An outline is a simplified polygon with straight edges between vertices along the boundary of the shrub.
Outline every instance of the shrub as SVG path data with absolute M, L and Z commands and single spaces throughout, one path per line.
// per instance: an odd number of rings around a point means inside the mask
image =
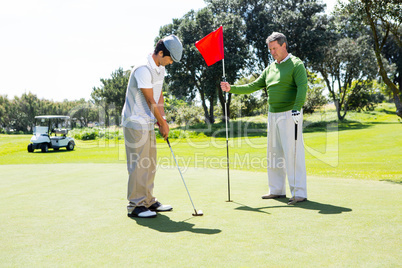
M 75 139 L 80 140 L 88 140 L 105 139 L 109 139 L 107 140 L 114 139 L 123 139 L 123 135 L 122 130 L 121 132 L 119 128 L 112 127 L 108 128 L 76 128 L 70 131 L 69 135 Z
M 203 122 L 204 118 L 204 112 L 202 108 L 203 107 L 192 105 L 185 105 L 187 106 L 183 106 L 178 109 L 177 110 L 177 115 L 175 123 L 179 125 L 185 124 L 186 125 L 190 125 L 198 123 Z
M 328 100 L 323 94 L 324 87 L 313 87 L 308 89 L 306 97 L 306 100 L 303 106 L 303 113 L 307 114 L 311 114 L 312 113 L 318 108 L 319 108 L 328 103 Z
M 361 84 L 354 82 L 352 85 L 351 91 L 348 96 L 348 101 L 347 105 L 348 110 L 357 111 L 359 112 L 364 111 L 373 111 L 376 105 L 384 101 L 386 97 L 382 93 L 374 91 L 373 85 L 372 81 Z
M 172 139 L 194 138 L 199 138 L 208 137 L 203 133 L 201 132 L 199 133 L 195 131 L 190 131 L 179 129 L 174 129 L 169 132 L 169 138 Z M 158 139 L 162 139 L 163 138 L 160 134 L 158 130 L 156 128 L 155 132 Z

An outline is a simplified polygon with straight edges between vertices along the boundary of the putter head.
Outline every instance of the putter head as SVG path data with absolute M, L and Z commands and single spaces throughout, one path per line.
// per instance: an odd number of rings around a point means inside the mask
M 196 212 L 191 215 L 195 216 L 203 216 L 203 214 L 202 210 L 197 210 L 199 211 L 194 211 Z
M 287 205 L 295 205 L 297 202 L 296 198 L 293 198 L 292 200 L 287 203 Z

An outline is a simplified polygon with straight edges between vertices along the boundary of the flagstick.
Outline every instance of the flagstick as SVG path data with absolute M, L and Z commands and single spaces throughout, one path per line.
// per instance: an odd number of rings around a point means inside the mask
M 228 184 L 228 198 L 227 202 L 232 202 L 232 200 L 230 198 L 230 183 L 229 164 L 229 156 L 228 137 L 228 122 L 227 109 L 226 94 L 227 94 L 226 92 L 224 97 L 225 103 L 224 102 L 225 107 L 225 114 L 226 132 L 226 139 L 227 157 L 227 166 Z M 223 81 L 226 82 L 225 71 L 224 59 L 222 59 L 223 71 Z
M 224 59 L 222 59 L 223 71 L 223 78 L 225 81 L 226 83 L 225 70 Z

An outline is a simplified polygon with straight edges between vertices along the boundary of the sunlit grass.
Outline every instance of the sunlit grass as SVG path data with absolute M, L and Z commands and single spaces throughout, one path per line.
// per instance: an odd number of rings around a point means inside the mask
M 156 174 L 154 195 L 164 204 L 171 204 L 174 208 L 172 212 L 161 213 L 154 219 L 131 219 L 126 216 L 126 203 L 127 172 L 125 164 L 70 164 L 0 165 L 1 222 L 0 227 L 0 258 L 4 267 L 259 267 L 399 267 L 401 262 L 401 203 L 396 201 L 401 194 L 401 185 L 387 182 L 327 178 L 310 176 L 308 180 L 309 201 L 292 206 L 286 206 L 287 199 L 273 200 L 262 200 L 261 195 L 268 192 L 267 172 L 231 171 L 231 202 L 227 202 L 226 169 L 183 169 L 183 174 L 196 208 L 205 212 L 203 217 L 192 217 L 193 209 L 176 168 L 159 167 Z
M 383 104 L 374 111 L 370 112 L 357 113 L 349 112 L 346 122 L 339 122 L 333 119 L 337 116 L 333 110 L 324 110 L 305 116 L 304 137 L 305 142 L 307 171 L 309 175 L 329 176 L 333 177 L 380 180 L 402 181 L 402 166 L 397 164 L 402 158 L 402 143 L 397 141 L 402 140 L 401 124 L 393 111 L 393 107 L 388 104 Z M 45 155 L 38 150 L 33 153 L 28 153 L 26 148 L 30 139 L 31 135 L 0 135 L 0 164 L 9 164 L 70 163 L 124 163 L 126 158 L 125 154 L 124 141 L 117 137 L 113 139 L 101 139 L 84 141 L 76 140 L 76 149 L 71 152 L 62 149 L 56 153 L 51 150 Z M 252 118 L 244 118 L 234 121 L 231 126 L 237 130 L 229 128 L 229 148 L 230 168 L 233 169 L 265 172 L 268 163 L 266 147 L 266 127 L 263 116 L 257 116 L 254 122 Z M 226 147 L 225 128 L 214 126 L 215 135 L 189 134 L 178 129 L 173 129 L 174 136 L 170 138 L 172 146 L 180 165 L 191 167 L 216 168 L 226 169 Z M 175 165 L 166 142 L 159 138 L 157 142 L 158 146 L 158 163 L 165 165 Z M 246 133 L 239 127 L 250 126 L 252 122 L 255 129 L 247 129 L 247 132 L 256 136 L 237 137 L 236 133 Z M 244 122 L 237 125 L 238 121 Z

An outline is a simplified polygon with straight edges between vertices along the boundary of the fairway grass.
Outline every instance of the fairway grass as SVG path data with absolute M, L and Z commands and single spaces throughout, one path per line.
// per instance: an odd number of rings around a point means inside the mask
M 275 200 L 262 200 L 260 196 L 268 191 L 266 172 L 256 172 L 231 170 L 231 190 L 233 202 L 227 202 L 227 178 L 225 169 L 204 169 L 188 168 L 182 171 L 196 208 L 204 211 L 203 217 L 192 217 L 193 210 L 177 168 L 158 168 L 154 194 L 165 204 L 171 204 L 174 208 L 172 212 L 161 213 L 154 219 L 131 219 L 126 216 L 126 202 L 127 173 L 125 164 L 119 163 L 65 164 L 9 165 L 0 165 L 0 212 L 2 220 L 0 224 L 0 258 L 2 267 L 218 267 L 398 267 L 402 262 L 401 202 L 402 186 L 398 183 L 313 176 L 308 176 L 309 201 L 292 206 L 286 206 L 287 199 Z
M 380 124 L 369 125 L 362 129 L 332 131 L 308 133 L 304 134 L 306 156 L 307 175 L 370 180 L 384 180 L 402 183 L 402 165 L 398 165 L 402 156 L 402 132 L 400 123 Z M 107 141 L 103 140 L 89 141 L 76 141 L 77 145 L 74 151 L 61 150 L 56 152 L 51 150 L 45 154 L 38 150 L 33 153 L 27 153 L 26 147 L 30 137 L 26 135 L 0 135 L 0 164 L 35 164 L 58 163 L 125 163 L 126 159 L 125 150 L 123 141 Z M 172 148 L 181 166 L 185 168 L 189 167 L 221 169 L 226 169 L 226 142 L 224 138 L 205 138 L 203 139 L 181 139 L 171 140 Z M 265 172 L 270 160 L 267 156 L 267 141 L 266 137 L 243 138 L 231 138 L 229 142 L 230 164 L 231 169 Z M 158 143 L 158 163 L 165 167 L 175 165 L 168 146 L 161 139 Z
M 398 164 L 402 158 L 402 126 L 399 119 L 395 114 L 394 109 L 391 104 L 381 104 L 375 111 L 358 113 L 349 111 L 347 121 L 341 122 L 336 121 L 336 112 L 331 110 L 327 111 L 320 111 L 310 115 L 305 115 L 303 130 L 307 175 L 312 176 L 368 180 L 402 182 L 402 165 Z M 52 150 L 45 154 L 37 150 L 33 153 L 26 152 L 31 135 L 0 135 L 0 165 L 9 164 L 87 163 L 125 163 L 126 159 L 124 144 L 123 140 L 107 140 L 101 139 L 88 141 L 76 140 L 76 148 L 72 151 L 61 150 L 56 152 Z M 250 118 L 242 118 L 237 121 L 233 119 L 229 125 L 229 147 L 230 169 L 235 170 L 256 171 L 265 172 L 268 164 L 273 164 L 267 152 L 266 123 L 266 116 L 257 116 Z M 190 167 L 220 169 L 226 169 L 226 139 L 221 137 L 196 138 L 170 138 L 173 150 L 182 168 Z M 162 139 L 158 139 L 158 164 L 164 167 L 170 167 L 175 165 L 168 146 Z M 225 131 L 224 125 L 214 125 L 217 130 L 217 136 L 221 136 Z M 246 136 L 246 130 L 249 135 L 257 134 L 257 136 Z M 238 138 L 235 133 L 242 133 Z

